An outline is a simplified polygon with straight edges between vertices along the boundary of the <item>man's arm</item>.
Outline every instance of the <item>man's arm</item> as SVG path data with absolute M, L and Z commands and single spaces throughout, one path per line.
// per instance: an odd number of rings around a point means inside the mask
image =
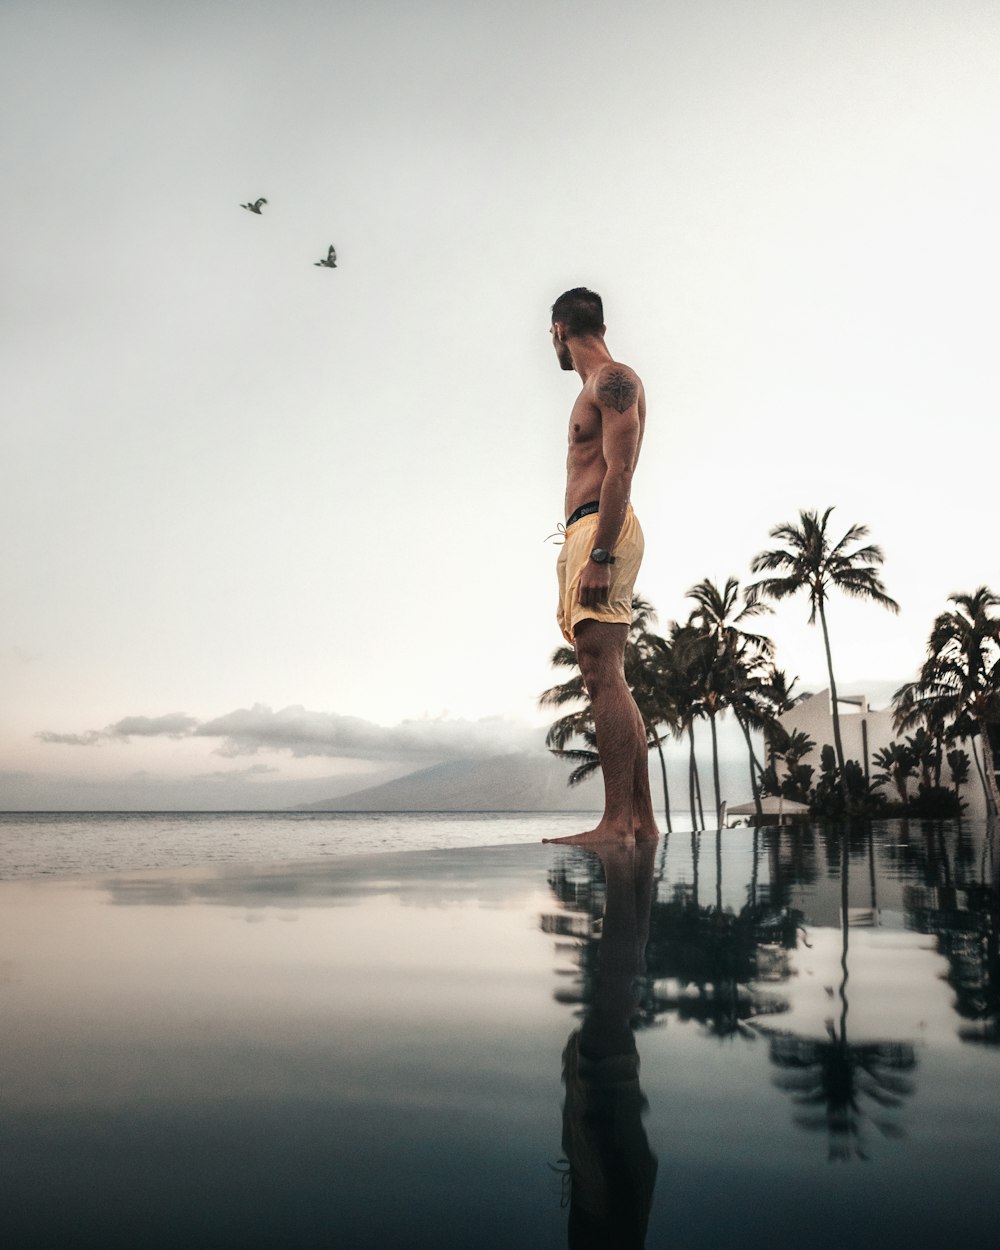
M 594 545 L 613 552 L 625 519 L 640 436 L 639 401 L 639 382 L 633 371 L 626 366 L 612 364 L 602 367 L 595 389 L 595 398 L 601 413 L 602 429 L 602 448 L 606 469 L 599 496 L 600 510 Z M 579 596 L 583 606 L 594 606 L 607 600 L 611 566 L 588 561 L 581 578 Z

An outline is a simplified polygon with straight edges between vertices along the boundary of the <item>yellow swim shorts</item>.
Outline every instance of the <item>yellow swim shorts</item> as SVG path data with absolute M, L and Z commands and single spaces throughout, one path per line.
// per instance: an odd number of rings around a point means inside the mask
M 559 592 L 557 620 L 567 642 L 574 643 L 574 630 L 579 621 L 586 619 L 631 624 L 633 589 L 644 551 L 644 536 L 630 504 L 613 553 L 615 563 L 609 567 L 611 576 L 608 601 L 595 607 L 586 607 L 579 602 L 579 583 L 593 547 L 598 521 L 597 512 L 583 517 L 567 527 L 565 541 L 560 550 L 557 565 Z

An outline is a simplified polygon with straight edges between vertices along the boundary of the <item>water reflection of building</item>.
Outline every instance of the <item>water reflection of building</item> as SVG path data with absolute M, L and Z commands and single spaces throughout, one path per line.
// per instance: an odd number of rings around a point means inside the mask
M 809 925 L 840 929 L 842 898 L 841 856 L 842 844 L 846 846 L 850 862 L 847 907 L 858 924 L 867 914 L 880 927 L 903 927 L 905 881 L 897 874 L 886 870 L 886 852 L 882 849 L 887 823 L 859 822 L 842 826 L 805 824 L 761 831 L 773 898 L 807 917 Z M 893 824 L 892 842 L 909 838 L 909 827 L 904 821 Z
M 904 899 L 907 924 L 917 932 L 935 936 L 939 951 L 948 961 L 948 982 L 955 994 L 955 1009 L 964 1022 L 958 1031 L 963 1040 L 1000 1046 L 1000 868 L 993 831 L 978 839 L 969 827 L 958 828 L 953 837 L 942 825 L 925 821 L 894 853 L 913 881 L 907 884 Z
M 1000 867 L 995 832 L 983 823 L 911 821 L 866 825 L 821 834 L 815 826 L 784 830 L 779 839 L 774 831 L 766 831 L 770 869 L 778 896 L 804 911 L 812 923 L 827 926 L 839 923 L 842 881 L 833 869 L 843 835 L 850 865 L 846 906 L 851 928 L 867 925 L 931 937 L 935 950 L 947 960 L 947 980 L 954 993 L 953 1008 L 964 1022 L 958 1031 L 964 1040 L 1000 1043 Z M 807 865 L 808 883 L 800 883 L 800 866 Z

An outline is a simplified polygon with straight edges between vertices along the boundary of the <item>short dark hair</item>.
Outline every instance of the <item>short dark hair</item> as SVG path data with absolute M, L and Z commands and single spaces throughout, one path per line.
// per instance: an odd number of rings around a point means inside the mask
M 565 325 L 568 334 L 576 336 L 593 335 L 600 335 L 604 327 L 603 307 L 601 297 L 596 293 L 583 286 L 567 291 L 558 297 L 552 307 L 552 323 L 559 322 Z

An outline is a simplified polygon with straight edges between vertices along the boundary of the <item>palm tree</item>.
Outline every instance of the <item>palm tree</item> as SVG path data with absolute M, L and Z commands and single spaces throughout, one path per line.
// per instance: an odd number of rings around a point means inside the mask
M 889 746 L 876 752 L 873 757 L 873 761 L 880 772 L 876 774 L 873 780 L 876 786 L 891 785 L 895 787 L 901 803 L 905 806 L 908 802 L 907 779 L 914 775 L 917 760 L 915 751 L 911 744 L 912 739 L 907 743 L 891 742 Z
M 773 655 L 773 642 L 765 636 L 747 631 L 741 626 L 748 620 L 771 611 L 770 607 L 760 601 L 756 592 L 750 589 L 741 595 L 738 578 L 729 577 L 722 591 L 708 578 L 692 587 L 686 595 L 697 603 L 689 621 L 711 645 L 703 650 L 704 675 L 703 710 L 710 724 L 717 824 L 721 809 L 721 800 L 716 719 L 727 707 L 733 709 L 752 753 L 746 724 L 752 713 L 744 706 L 742 717 L 738 708 L 743 694 L 762 673 L 761 665 Z M 759 791 L 755 784 L 754 795 L 759 807 Z
M 963 750 L 955 748 L 947 753 L 946 758 L 954 786 L 960 809 L 961 805 L 960 793 L 961 785 L 967 782 L 969 775 L 969 768 L 970 760 L 968 754 Z
M 808 802 L 808 795 L 814 770 L 813 766 L 801 764 L 801 760 L 815 749 L 816 743 L 804 730 L 787 731 L 776 721 L 768 733 L 769 761 L 766 773 L 768 794 L 780 795 L 798 802 Z M 784 764 L 784 775 L 779 779 L 777 769 L 778 759 Z
M 675 734 L 688 738 L 689 754 L 688 774 L 689 782 L 689 802 L 693 831 L 706 826 L 702 807 L 700 780 L 696 758 L 694 724 L 704 713 L 703 695 L 710 665 L 708 643 L 704 635 L 694 626 L 671 622 L 667 639 L 663 640 L 660 675 L 665 699 L 675 712 Z
M 895 613 L 900 607 L 887 593 L 876 568 L 884 562 L 883 551 L 873 543 L 850 549 L 868 535 L 868 527 L 855 524 L 834 544 L 826 528 L 832 511 L 830 506 L 820 517 L 816 511 L 801 510 L 799 524 L 783 523 L 770 530 L 770 537 L 784 544 L 754 556 L 751 567 L 753 573 L 767 572 L 774 575 L 762 579 L 751 588 L 778 601 L 806 589 L 810 604 L 809 623 L 814 625 L 818 616 L 822 628 L 830 687 L 836 758 L 846 799 L 845 760 L 841 736 L 837 693 L 825 606 L 831 590 L 835 588 L 852 597 L 875 602 Z
M 767 709 L 768 717 L 764 732 L 767 768 L 761 773 L 761 792 L 806 801 L 797 793 L 801 789 L 808 792 L 813 767 L 807 766 L 800 772 L 802 757 L 814 749 L 816 744 L 805 732 L 796 730 L 789 732 L 783 725 L 780 718 L 803 700 L 810 697 L 807 693 L 795 694 L 791 693 L 799 678 L 789 678 L 786 672 L 770 664 L 757 688 L 757 697 Z M 785 776 L 779 780 L 777 766 L 779 759 L 785 763 Z
M 988 812 L 992 810 L 992 800 L 990 792 L 976 746 L 976 734 L 975 727 L 968 713 L 964 712 L 954 721 L 950 725 L 948 729 L 948 741 L 952 744 L 956 742 L 969 743 L 971 755 L 985 800 Z
M 787 734 L 780 722 L 780 717 L 791 710 L 800 702 L 810 696 L 806 693 L 793 694 L 793 690 L 798 681 L 797 677 L 789 678 L 786 672 L 771 664 L 767 670 L 766 675 L 759 688 L 760 697 L 769 705 L 774 718 L 774 725 L 769 729 L 766 739 L 767 760 L 770 767 L 774 767 L 776 755 L 785 750 Z
M 935 763 L 936 745 L 935 740 L 923 725 L 917 729 L 915 734 L 907 737 L 906 742 L 913 756 L 915 766 L 919 769 L 922 787 L 930 788 L 932 783 L 931 779 L 932 769 Z
M 769 683 L 770 662 L 744 644 L 733 657 L 731 669 L 732 679 L 730 702 L 736 720 L 741 730 L 748 752 L 750 783 L 758 821 L 763 818 L 760 802 L 761 789 L 765 771 L 754 750 L 751 730 L 762 733 L 766 741 L 778 723 Z
M 687 597 L 694 600 L 697 606 L 691 613 L 691 623 L 701 626 L 706 634 L 716 643 L 717 655 L 729 655 L 739 643 L 750 643 L 759 653 L 768 657 L 773 655 L 774 645 L 771 639 L 764 635 L 750 632 L 741 627 L 744 622 L 758 616 L 772 612 L 770 606 L 762 602 L 754 588 L 748 588 L 741 596 L 738 578 L 729 577 L 722 591 L 709 579 L 705 579 L 688 590 Z
M 948 598 L 954 608 L 939 615 L 934 622 L 928 642 L 928 654 L 917 681 L 909 683 L 896 692 L 894 721 L 899 729 L 951 720 L 953 733 L 961 721 L 980 739 L 988 804 L 994 813 L 1000 812 L 1000 800 L 989 726 L 1000 722 L 1000 618 L 992 613 L 1000 606 L 1000 598 L 984 585 L 969 594 L 954 594 Z

